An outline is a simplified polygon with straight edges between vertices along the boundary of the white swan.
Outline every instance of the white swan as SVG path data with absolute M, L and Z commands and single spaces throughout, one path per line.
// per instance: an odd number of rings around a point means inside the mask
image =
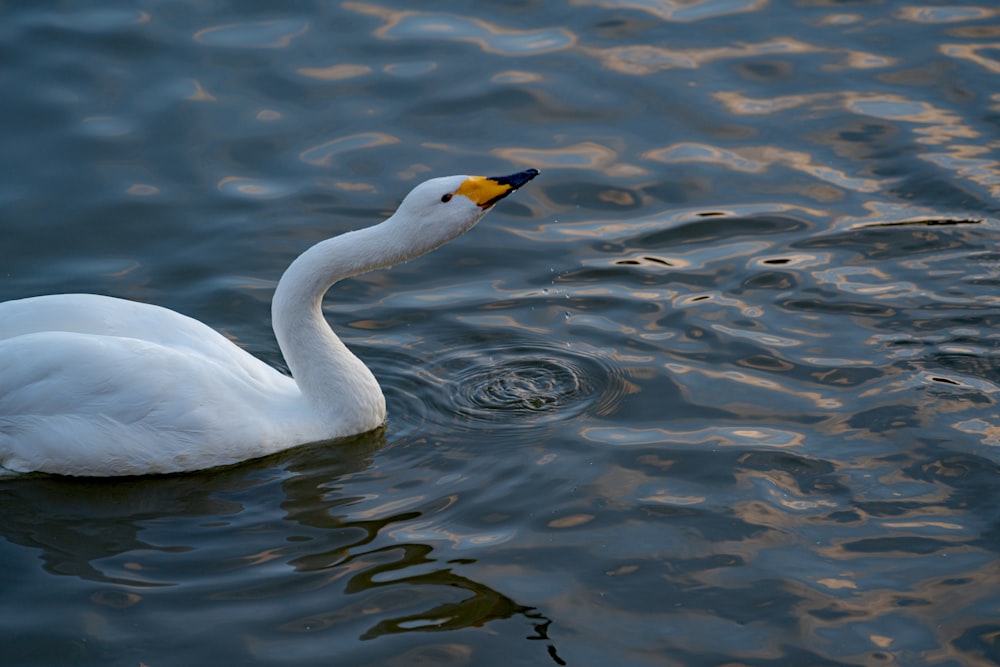
M 470 230 L 493 205 L 538 174 L 532 169 L 503 177 L 453 176 L 429 180 L 414 188 L 391 217 L 381 224 L 322 241 L 298 257 L 281 277 L 272 300 L 273 331 L 293 377 L 283 375 L 200 322 L 161 307 L 97 295 L 75 294 L 43 296 L 0 303 L 0 465 L 9 472 L 44 472 L 69 475 L 112 476 L 190 471 L 235 463 L 305 443 L 364 432 L 380 426 L 385 420 L 385 400 L 375 377 L 329 328 L 320 310 L 324 293 L 338 280 L 415 258 Z

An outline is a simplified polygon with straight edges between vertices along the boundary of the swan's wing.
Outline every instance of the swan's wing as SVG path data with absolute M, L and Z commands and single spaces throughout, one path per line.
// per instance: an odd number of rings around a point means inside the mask
M 153 343 L 177 350 L 185 350 L 233 368 L 238 368 L 262 381 L 269 377 L 270 368 L 218 332 L 197 320 L 159 306 L 99 295 L 85 294 L 57 294 L 0 302 L 0 341 L 30 334 L 46 332 L 61 332 L 87 334 L 133 339 Z
M 208 357 L 143 340 L 59 331 L 28 334 L 0 341 L 0 466 L 16 471 L 39 470 L 69 474 L 129 474 L 133 472 L 168 472 L 222 464 L 247 458 L 246 443 L 250 438 L 268 440 L 268 430 L 275 428 L 275 409 L 294 402 L 298 392 L 293 381 L 247 355 L 264 368 L 253 375 Z
M 196 320 L 159 306 L 94 294 L 56 294 L 8 301 L 0 303 L 0 339 L 48 331 L 62 331 L 124 337 L 163 343 L 165 337 L 181 339 L 214 331 Z

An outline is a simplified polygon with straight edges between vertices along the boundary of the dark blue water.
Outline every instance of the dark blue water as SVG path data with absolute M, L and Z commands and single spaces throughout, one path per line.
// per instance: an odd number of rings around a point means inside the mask
M 1000 662 L 1000 333 L 1000 221 L 1000 12 L 991 6 L 886 2 L 730 2 L 406 3 L 102 2 L 22 3 L 0 7 L 0 147 L 0 299 L 83 290 L 161 304 L 206 321 L 270 364 L 284 365 L 269 327 L 269 301 L 279 274 L 308 244 L 383 219 L 412 186 L 430 176 L 540 168 L 542 174 L 467 235 L 422 260 L 338 284 L 326 300 L 329 321 L 377 374 L 389 399 L 390 422 L 379 432 L 202 474 L 106 481 L 38 477 L 0 482 L 0 662 L 5 665 L 714 665 L 990 665 Z

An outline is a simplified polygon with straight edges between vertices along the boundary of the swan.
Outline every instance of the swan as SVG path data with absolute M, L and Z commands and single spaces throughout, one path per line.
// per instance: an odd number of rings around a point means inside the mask
M 321 241 L 293 261 L 280 279 L 272 299 L 272 329 L 292 376 L 280 373 L 199 321 L 158 306 L 92 294 L 58 294 L 0 302 L 0 465 L 6 474 L 36 472 L 80 476 L 113 476 L 176 473 L 233 464 L 302 444 L 365 432 L 383 425 L 386 417 L 386 402 L 375 376 L 339 339 L 322 316 L 322 299 L 329 288 L 341 279 L 404 262 L 428 252 L 470 230 L 496 203 L 535 177 L 539 170 L 529 169 L 505 177 L 455 176 L 431 179 L 416 186 L 385 222 Z

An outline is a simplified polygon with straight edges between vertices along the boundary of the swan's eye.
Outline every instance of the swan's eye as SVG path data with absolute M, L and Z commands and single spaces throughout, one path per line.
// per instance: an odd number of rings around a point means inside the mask
M 453 195 L 451 194 L 446 194 L 441 197 L 441 201 L 442 203 L 446 203 L 450 201 L 451 200 Z

